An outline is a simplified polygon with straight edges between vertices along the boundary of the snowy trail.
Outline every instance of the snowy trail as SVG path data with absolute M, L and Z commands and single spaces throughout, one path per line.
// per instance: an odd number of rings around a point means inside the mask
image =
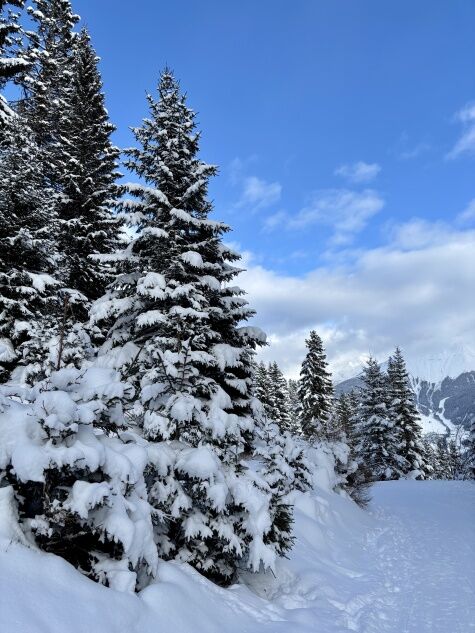
M 475 629 L 475 485 L 464 482 L 408 482 L 401 481 L 380 484 L 374 488 L 372 510 L 380 522 L 386 525 L 375 540 L 374 558 L 377 563 L 377 573 L 381 579 L 381 591 L 378 597 L 384 624 L 379 630 L 394 633 L 467 633 Z M 372 633 L 371 625 L 367 630 Z
M 274 602 L 287 609 L 287 619 L 294 620 L 292 609 L 309 610 L 304 618 L 300 615 L 298 623 L 314 621 L 314 631 L 321 633 L 343 633 L 349 631 L 365 633 L 470 633 L 475 630 L 475 484 L 468 482 L 433 482 L 397 481 L 378 484 L 372 490 L 373 497 L 369 510 L 370 516 L 350 515 L 344 507 L 335 508 L 335 500 L 327 515 L 319 518 L 325 526 L 323 543 L 312 543 L 309 531 L 315 531 L 315 524 L 305 529 L 305 516 L 298 516 L 299 540 L 292 558 L 287 565 L 295 574 L 290 583 L 277 582 L 271 596 Z M 338 525 L 338 515 L 348 520 L 347 531 Z M 298 513 L 308 514 L 304 505 L 298 509 Z

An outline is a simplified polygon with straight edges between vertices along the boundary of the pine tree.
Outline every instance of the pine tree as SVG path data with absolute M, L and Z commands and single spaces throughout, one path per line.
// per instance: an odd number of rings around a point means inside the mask
M 48 225 L 51 250 L 55 252 L 56 300 L 55 316 L 48 314 L 49 322 L 37 330 L 34 342 L 23 351 L 23 364 L 29 367 L 24 378 L 30 382 L 43 378 L 55 368 L 68 365 L 80 367 L 83 361 L 94 354 L 94 345 L 102 338 L 99 329 L 86 326 L 90 301 L 102 295 L 106 285 L 112 278 L 113 270 L 106 257 L 118 247 L 119 220 L 111 213 L 118 194 L 116 182 L 118 150 L 111 145 L 110 136 L 114 128 L 109 122 L 97 66 L 98 61 L 86 30 L 77 35 L 73 30 L 79 18 L 73 14 L 69 0 L 37 0 L 31 14 L 38 27 L 38 33 L 30 37 L 31 42 L 26 55 L 30 68 L 23 80 L 25 99 L 18 110 L 31 130 L 30 134 L 41 152 L 43 187 L 54 195 L 50 196 Z
M 267 373 L 270 384 L 272 407 L 272 412 L 270 416 L 277 425 L 282 433 L 290 430 L 290 416 L 288 408 L 288 400 L 287 383 L 276 361 L 269 363 Z
M 31 138 L 31 132 L 22 116 L 13 116 L 0 142 L 0 370 L 0 382 L 5 382 L 16 367 L 23 367 L 28 373 L 38 360 L 38 352 L 48 329 L 54 326 L 59 306 L 58 288 L 59 282 L 53 277 L 57 262 L 57 255 L 52 237 L 52 228 L 54 234 L 55 216 L 50 213 L 54 202 L 52 191 L 45 184 L 42 152 Z
M 302 366 L 298 391 L 300 402 L 300 416 L 303 434 L 308 439 L 312 440 L 316 438 L 325 439 L 329 432 L 329 423 L 332 409 L 333 389 L 330 375 L 327 369 L 327 363 L 322 341 L 315 331 L 311 331 L 306 343 L 308 351 Z
M 335 411 L 339 426 L 344 432 L 348 440 L 350 447 L 355 448 L 358 444 L 360 439 L 359 434 L 360 403 L 360 399 L 356 390 L 353 389 L 346 393 L 342 393 L 337 399 L 335 405 Z
M 72 12 L 70 0 L 34 0 L 34 6 L 29 8 L 29 13 L 36 26 L 36 31 L 30 35 L 28 47 L 25 56 L 29 64 L 29 69 L 22 81 L 25 94 L 21 107 L 35 136 L 35 140 L 45 152 L 45 172 L 51 186 L 59 193 L 62 189 L 62 183 L 67 173 L 67 167 L 70 162 L 70 140 L 68 136 L 63 137 L 61 133 L 67 129 L 70 110 L 69 103 L 73 72 L 76 35 L 73 30 L 80 18 Z
M 58 238 L 59 250 L 63 253 L 62 274 L 65 286 L 77 290 L 91 301 L 103 295 L 106 286 L 112 278 L 110 267 L 100 261 L 97 257 L 118 250 L 119 221 L 111 212 L 117 201 L 118 189 L 116 184 L 119 150 L 112 145 L 110 137 L 115 128 L 110 122 L 105 103 L 101 80 L 97 65 L 99 60 L 91 45 L 87 29 L 82 29 L 75 42 L 72 64 L 72 79 L 68 89 L 66 102 L 67 112 L 61 116 L 59 133 L 69 149 L 61 184 L 62 196 L 58 211 L 60 221 Z
M 354 434 L 353 424 L 354 418 L 354 413 L 352 409 L 349 394 L 343 392 L 336 400 L 335 407 L 335 411 L 339 426 L 343 429 L 348 438 L 352 438 Z
M 402 447 L 400 430 L 390 418 L 387 406 L 388 398 L 388 387 L 386 378 L 381 371 L 380 366 L 374 358 L 369 359 L 363 371 L 363 386 L 361 394 L 361 421 L 359 431 L 360 443 L 357 449 L 362 461 L 369 470 L 371 481 L 398 479 L 407 471 L 407 462 L 401 453 Z
M 117 174 L 118 149 L 112 145 L 110 137 L 115 128 L 109 121 L 98 66 L 98 57 L 93 49 L 86 28 L 77 34 L 73 29 L 80 18 L 73 14 L 69 0 L 35 0 L 36 10 L 31 12 L 38 25 L 38 32 L 27 53 L 32 68 L 24 80 L 26 98 L 22 108 L 35 135 L 36 141 L 44 151 L 46 176 L 57 194 L 56 212 L 59 220 L 57 234 L 58 249 L 62 254 L 60 269 L 63 286 L 74 290 L 84 295 L 83 310 L 76 294 L 75 320 L 86 318 L 88 300 L 94 300 L 103 294 L 113 272 L 105 256 L 118 248 L 119 221 L 111 212 L 118 198 Z
M 150 452 L 150 498 L 162 520 L 156 531 L 160 555 L 187 561 L 201 572 L 224 584 L 234 579 L 239 563 L 252 569 L 272 565 L 279 546 L 268 536 L 272 525 L 269 493 L 258 488 L 239 457 L 252 449 L 255 433 L 252 404 L 253 352 L 264 341 L 261 331 L 238 324 L 252 315 L 242 291 L 229 283 L 240 270 L 232 264 L 240 257 L 221 242 L 228 227 L 208 218 L 213 207 L 207 198 L 208 181 L 217 169 L 198 160 L 199 136 L 195 128 L 195 118 L 171 73 L 167 69 L 161 76 L 158 88 L 159 100 L 147 96 L 151 114 L 134 132 L 140 147 L 129 151 L 127 167 L 136 173 L 144 184 L 129 185 L 122 209 L 128 221 L 138 232 L 120 258 L 121 271 L 103 300 L 98 301 L 93 311 L 97 319 L 112 317 L 115 321 L 103 351 L 116 359 L 123 372 L 138 390 L 133 413 L 145 437 L 156 445 Z M 256 521 L 259 512 L 268 521 Z
M 387 380 L 388 384 L 387 394 L 388 398 L 388 415 L 394 429 L 399 435 L 401 444 L 398 453 L 403 459 L 402 474 L 407 477 L 424 478 L 427 471 L 427 466 L 425 462 L 421 428 L 419 424 L 419 416 L 414 402 L 414 398 L 404 360 L 400 349 L 396 348 L 394 355 L 389 359 Z
M 13 79 L 20 73 L 26 70 L 28 65 L 24 56 L 16 50 L 19 42 L 18 37 L 20 29 L 18 22 L 18 15 L 8 8 L 13 7 L 19 9 L 23 8 L 24 0 L 0 0 L 0 90 L 2 90 L 7 82 Z M 3 127 L 9 120 L 12 113 L 5 98 L 0 93 L 0 127 Z

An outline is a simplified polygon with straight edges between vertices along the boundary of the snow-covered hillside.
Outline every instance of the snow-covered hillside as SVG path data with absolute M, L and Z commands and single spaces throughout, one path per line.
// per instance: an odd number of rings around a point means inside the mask
M 440 384 L 446 377 L 455 378 L 463 373 L 475 370 L 475 350 L 467 345 L 457 345 L 448 349 L 442 350 L 438 353 L 432 355 L 419 358 L 408 358 L 407 365 L 411 375 L 429 383 Z
M 475 630 L 475 546 L 473 536 L 475 488 L 472 482 L 399 481 L 376 484 L 369 512 L 362 511 L 350 501 L 321 489 L 296 498 L 296 543 L 289 560 L 280 563 L 275 576 L 267 574 L 245 576 L 242 584 L 224 590 L 210 583 L 186 565 L 161 563 L 157 583 L 137 595 L 120 593 L 100 586 L 87 579 L 60 558 L 34 551 L 4 539 L 0 547 L 0 595 L 1 631 L 24 633 L 180 633 L 340 633 L 351 631 L 366 633 L 469 633 Z M 8 527 L 0 524 L 0 535 L 7 532 Z M 0 516 L 7 516 L 3 507 Z

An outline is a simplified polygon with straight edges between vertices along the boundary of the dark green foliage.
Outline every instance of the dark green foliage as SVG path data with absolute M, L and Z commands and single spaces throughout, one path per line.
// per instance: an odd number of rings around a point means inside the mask
M 68 89 L 66 104 L 68 111 L 61 119 L 60 136 L 68 142 L 67 162 L 61 184 L 62 197 L 58 210 L 59 219 L 58 246 L 63 255 L 62 276 L 66 286 L 78 290 L 91 300 L 103 295 L 106 286 L 112 279 L 111 266 L 101 262 L 97 257 L 118 250 L 120 223 L 111 210 L 117 202 L 118 188 L 116 184 L 119 150 L 111 144 L 110 137 L 115 128 L 110 122 L 105 105 L 101 79 L 97 68 L 98 58 L 91 46 L 88 32 L 84 28 L 75 40 L 74 54 L 72 62 L 72 81 Z
M 98 319 L 114 319 L 105 349 L 124 358 L 122 370 L 137 388 L 137 399 L 133 412 L 147 439 L 157 443 L 177 442 L 184 454 L 165 469 L 160 463 L 153 464 L 159 477 L 150 492 L 150 499 L 166 522 L 156 531 L 160 555 L 185 560 L 211 578 L 225 584 L 234 580 L 239 560 L 245 565 L 252 537 L 246 530 L 247 507 L 231 493 L 216 507 L 208 477 L 188 467 L 190 454 L 215 464 L 219 474 L 208 476 L 234 479 L 242 476 L 243 468 L 239 455 L 250 450 L 253 444 L 255 427 L 252 392 L 252 358 L 254 350 L 264 341 L 257 329 L 238 326 L 253 314 L 239 289 L 229 283 L 240 270 L 232 264 L 240 257 L 221 243 L 228 226 L 208 218 L 213 206 L 207 197 L 208 181 L 217 172 L 215 167 L 204 163 L 198 158 L 199 136 L 195 128 L 195 118 L 170 71 L 165 70 L 160 77 L 157 100 L 148 95 L 150 115 L 134 132 L 139 146 L 128 151 L 127 167 L 140 178 L 140 183 L 126 186 L 129 197 L 122 202 L 121 209 L 129 224 L 137 228 L 137 234 L 118 261 L 120 273 L 107 294 L 95 307 Z
M 309 440 L 326 438 L 330 432 L 330 421 L 333 399 L 333 388 L 330 374 L 327 370 L 326 356 L 321 339 L 315 331 L 311 331 L 309 337 L 306 341 L 307 349 L 307 354 L 302 365 L 298 390 L 300 405 L 300 417 L 303 435 Z
M 31 138 L 30 131 L 23 117 L 13 116 L 0 142 L 0 367 L 0 381 L 8 380 L 11 372 L 16 366 L 25 366 L 32 362 L 29 346 L 36 345 L 46 329 L 53 326 L 59 306 L 59 300 L 57 292 L 58 283 L 53 276 L 57 261 L 54 240 L 55 215 L 50 212 L 53 201 L 52 191 L 45 185 L 42 152 Z
M 424 447 L 422 441 L 422 432 L 419 423 L 419 416 L 414 402 L 414 398 L 404 360 L 400 349 L 396 348 L 394 355 L 389 360 L 387 378 L 387 390 L 388 416 L 392 426 L 392 432 L 396 434 L 399 444 L 397 448 L 397 453 L 401 459 L 401 474 L 409 477 L 423 478 L 428 474 L 426 461 L 424 455 Z

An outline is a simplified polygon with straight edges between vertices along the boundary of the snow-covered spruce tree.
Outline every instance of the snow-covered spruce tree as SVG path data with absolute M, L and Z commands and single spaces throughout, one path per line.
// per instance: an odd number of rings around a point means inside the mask
M 306 343 L 308 351 L 302 365 L 298 390 L 300 405 L 300 417 L 303 436 L 310 440 L 327 438 L 329 430 L 329 423 L 332 409 L 333 393 L 333 388 L 330 374 L 327 370 L 327 361 L 321 338 L 315 331 L 311 331 Z
M 40 339 L 56 324 L 56 315 L 59 309 L 58 282 L 53 276 L 57 258 L 53 239 L 55 218 L 51 211 L 53 200 L 52 191 L 45 186 L 43 167 L 43 153 L 31 138 L 31 132 L 23 118 L 15 115 L 4 130 L 0 144 L 0 383 L 8 380 L 15 367 L 32 368 L 38 361 L 38 352 L 42 344 Z
M 18 42 L 18 36 L 20 28 L 18 22 L 18 16 L 14 11 L 22 8 L 24 4 L 24 0 L 0 0 L 0 90 L 3 90 L 5 84 L 27 68 L 27 62 L 24 56 L 16 50 Z M 10 118 L 12 113 L 5 98 L 0 93 L 0 128 L 4 126 Z
M 69 368 L 52 373 L 48 379 L 31 389 L 24 389 L 17 393 L 11 388 L 11 395 L 20 395 L 22 403 L 4 398 L 0 419 L 0 435 L 10 437 L 0 458 L 0 486 L 11 485 L 16 502 L 20 523 L 27 537 L 43 550 L 63 557 L 92 579 L 117 589 L 133 590 L 144 585 L 148 576 L 155 574 L 158 556 L 153 534 L 152 510 L 148 501 L 144 473 L 147 457 L 146 448 L 136 443 L 124 424 L 123 404 L 133 396 L 133 388 L 120 380 L 118 371 L 91 367 L 85 371 Z M 7 432 L 14 422 L 16 433 Z
M 419 422 L 419 416 L 414 402 L 414 398 L 404 360 L 400 349 L 396 348 L 395 352 L 389 360 L 387 376 L 388 417 L 400 440 L 400 447 L 397 453 L 404 459 L 401 463 L 403 477 L 423 479 L 427 473 L 428 466 L 424 456 L 424 446 L 422 440 L 422 432 Z
M 388 386 L 386 378 L 376 360 L 370 357 L 363 371 L 363 386 L 361 391 L 360 422 L 359 434 L 360 442 L 357 448 L 360 459 L 368 468 L 370 480 L 375 481 L 397 479 L 401 478 L 407 470 L 407 462 L 401 453 L 402 447 L 401 431 L 390 418 L 387 405 L 388 399 Z
M 62 256 L 61 272 L 64 286 L 78 290 L 91 301 L 103 295 L 106 286 L 112 278 L 110 266 L 94 257 L 117 251 L 120 227 L 119 220 L 111 213 L 118 199 L 117 174 L 118 149 L 112 145 L 110 137 L 115 128 L 110 122 L 106 108 L 101 79 L 98 69 L 98 58 L 90 43 L 90 38 L 87 29 L 83 29 L 75 39 L 71 81 L 68 87 L 65 109 L 60 118 L 59 135 L 67 145 L 67 160 L 64 171 L 61 175 L 61 201 L 58 208 L 59 221 L 58 246 Z
M 72 13 L 69 0 L 37 0 L 31 13 L 38 26 L 37 36 L 32 36 L 27 55 L 31 68 L 23 80 L 26 95 L 20 109 L 32 130 L 34 139 L 41 150 L 45 185 L 55 193 L 50 206 L 50 228 L 56 254 L 56 275 L 59 281 L 56 317 L 52 326 L 38 333 L 34 351 L 27 354 L 35 356 L 34 370 L 29 377 L 29 382 L 46 376 L 54 368 L 71 365 L 79 367 L 84 359 L 93 353 L 94 345 L 102 339 L 98 328 L 87 328 L 83 322 L 87 320 L 90 301 L 102 295 L 113 271 L 110 263 L 100 261 L 95 255 L 105 257 L 118 246 L 119 223 L 111 211 L 118 194 L 116 183 L 118 151 L 111 143 L 110 136 L 114 128 L 109 122 L 97 66 L 98 60 L 86 31 L 76 34 L 73 29 L 79 18 Z
M 115 359 L 124 374 L 138 389 L 133 415 L 150 443 L 149 497 L 158 514 L 156 537 L 160 556 L 185 560 L 210 578 L 225 584 L 233 580 L 239 565 L 256 570 L 262 565 L 272 567 L 279 545 L 272 540 L 271 495 L 257 486 L 240 459 L 252 449 L 256 433 L 252 407 L 253 351 L 264 340 L 261 331 L 238 324 L 253 315 L 239 288 L 229 284 L 240 270 L 232 264 L 240 257 L 222 243 L 222 237 L 229 227 L 208 218 L 213 207 L 207 198 L 208 180 L 217 170 L 198 159 L 199 137 L 195 127 L 195 118 L 170 71 L 165 70 L 158 81 L 158 101 L 149 95 L 150 116 L 134 132 L 140 147 L 128 151 L 128 166 L 144 183 L 127 186 L 130 198 L 123 201 L 122 210 L 128 223 L 138 231 L 119 260 L 121 271 L 104 298 L 93 307 L 94 320 L 116 319 L 102 352 Z
M 270 540 L 275 543 L 279 555 L 283 555 L 292 548 L 293 541 L 291 529 L 293 521 L 293 495 L 295 491 L 305 492 L 310 489 L 312 481 L 310 464 L 307 458 L 304 445 L 288 431 L 282 432 L 278 426 L 268 417 L 262 403 L 256 400 L 253 407 L 256 424 L 256 438 L 254 444 L 254 454 L 262 464 L 261 468 L 257 470 L 258 482 L 261 488 L 271 492 L 271 509 L 272 525 L 269 535 Z
M 21 110 L 27 118 L 29 125 L 34 133 L 36 141 L 45 152 L 45 171 L 50 183 L 56 191 L 61 192 L 61 184 L 68 170 L 70 145 L 68 136 L 62 138 L 60 131 L 67 127 L 64 118 L 69 115 L 70 109 L 68 104 L 72 82 L 75 44 L 76 35 L 73 30 L 79 19 L 72 11 L 70 0 L 34 0 L 28 11 L 37 29 L 30 34 L 28 47 L 25 53 L 30 68 L 21 81 L 25 94 L 21 106 Z
M 116 250 L 118 243 L 119 224 L 112 211 L 118 197 L 117 174 L 118 149 L 112 145 L 110 137 L 115 128 L 109 121 L 98 66 L 98 57 L 93 49 L 86 28 L 77 33 L 73 30 L 79 18 L 73 14 L 70 0 L 35 0 L 36 10 L 30 11 L 39 28 L 27 54 L 32 66 L 24 81 L 26 97 L 22 106 L 38 143 L 45 151 L 45 169 L 51 185 L 58 192 L 56 210 L 59 219 L 57 239 L 62 258 L 60 267 L 63 286 L 77 290 L 89 301 L 101 297 L 111 277 L 110 264 L 101 263 L 95 256 Z M 76 301 L 76 313 L 79 306 Z
M 289 409 L 288 408 L 288 402 L 289 398 L 287 388 L 287 383 L 277 363 L 275 361 L 269 364 L 267 372 L 270 384 L 271 394 L 273 405 L 273 415 L 270 416 L 277 425 L 282 433 L 290 430 L 291 426 Z

